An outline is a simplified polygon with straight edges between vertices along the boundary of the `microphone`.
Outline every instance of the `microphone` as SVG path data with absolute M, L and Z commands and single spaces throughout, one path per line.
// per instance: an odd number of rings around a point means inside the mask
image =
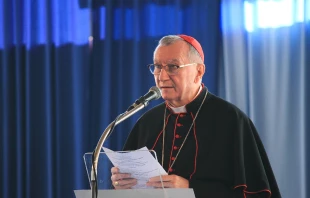
M 154 86 L 150 88 L 148 93 L 147 93 L 143 96 L 142 96 L 133 103 L 127 110 L 128 111 L 132 110 L 134 108 L 138 105 L 142 103 L 146 106 L 148 102 L 152 100 L 156 100 L 160 98 L 161 96 L 161 92 L 159 88 L 155 86 Z
M 137 101 L 141 103 L 150 102 L 148 101 L 159 99 L 161 96 L 161 92 L 159 88 L 155 86 L 154 86 L 150 88 L 148 93 L 143 96 L 140 97 Z

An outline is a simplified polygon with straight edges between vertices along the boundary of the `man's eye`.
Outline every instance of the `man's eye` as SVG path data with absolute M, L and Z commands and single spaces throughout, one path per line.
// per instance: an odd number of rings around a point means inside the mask
M 163 67 L 160 65 L 155 65 L 153 66 L 157 69 L 161 69 Z
M 170 69 L 177 69 L 177 67 L 179 66 L 170 64 L 166 66 Z

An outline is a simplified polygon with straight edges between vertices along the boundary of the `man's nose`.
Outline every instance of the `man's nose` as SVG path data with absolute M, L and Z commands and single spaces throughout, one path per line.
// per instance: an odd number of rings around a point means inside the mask
M 161 69 L 161 70 L 158 77 L 159 80 L 162 81 L 168 80 L 170 77 L 165 69 Z

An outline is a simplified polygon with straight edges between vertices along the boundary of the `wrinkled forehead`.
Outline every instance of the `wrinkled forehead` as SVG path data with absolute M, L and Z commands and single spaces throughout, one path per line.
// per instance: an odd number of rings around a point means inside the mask
M 188 61 L 188 57 L 189 47 L 184 41 L 178 41 L 174 43 L 169 45 L 160 45 L 155 49 L 153 59 L 154 63 L 158 63 L 162 64 L 173 63 L 177 64 L 184 63 L 187 61 Z
M 174 64 L 178 65 L 179 64 L 183 64 L 181 63 L 183 62 L 178 59 L 166 59 L 168 60 L 160 59 L 154 59 L 154 63 L 159 64 L 165 65 L 166 64 Z

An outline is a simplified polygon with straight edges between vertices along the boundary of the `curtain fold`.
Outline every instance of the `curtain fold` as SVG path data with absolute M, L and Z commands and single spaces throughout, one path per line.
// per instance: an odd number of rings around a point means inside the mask
M 307 71 L 310 66 L 309 35 L 309 18 L 307 17 L 309 1 L 233 1 L 223 1 L 222 9 L 224 60 L 221 78 L 220 93 L 247 113 L 256 125 L 268 154 L 283 197 L 297 197 L 304 198 L 308 197 L 307 192 L 308 171 L 309 152 L 307 144 L 309 137 L 307 133 L 309 129 L 308 121 L 309 81 L 307 77 Z M 239 13 L 244 13 L 244 18 L 234 17 Z

